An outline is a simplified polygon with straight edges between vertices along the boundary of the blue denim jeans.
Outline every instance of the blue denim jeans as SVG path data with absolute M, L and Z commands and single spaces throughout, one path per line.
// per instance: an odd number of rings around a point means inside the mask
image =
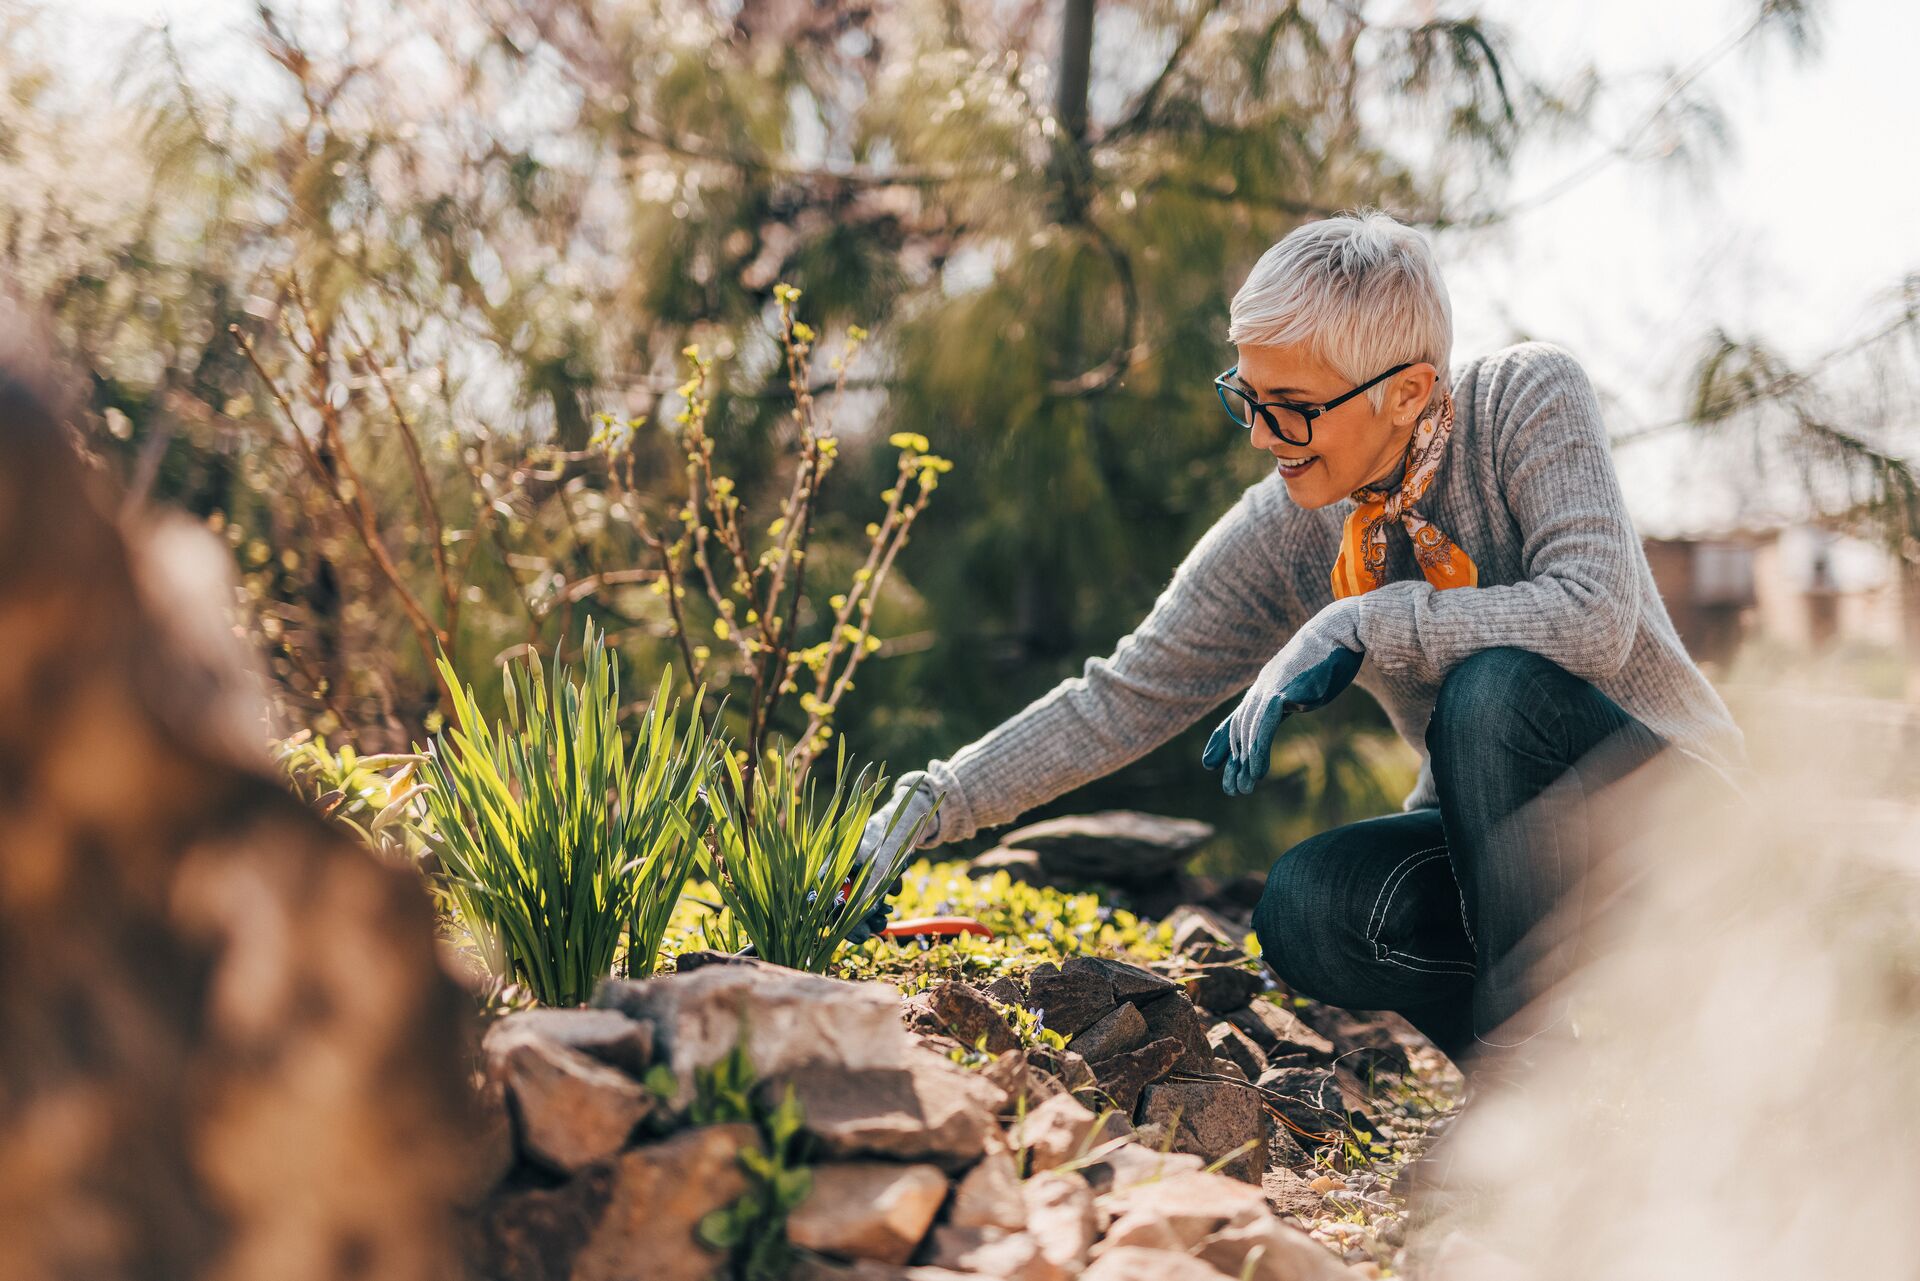
M 1505 646 L 1476 652 L 1447 673 L 1425 735 L 1439 805 L 1345 824 L 1304 840 L 1276 860 L 1253 918 L 1266 962 L 1292 991 L 1347 1009 L 1397 1010 L 1462 1067 L 1489 1056 L 1489 1047 L 1516 1045 L 1558 1021 L 1550 994 L 1572 970 L 1578 951 L 1579 896 L 1591 862 L 1603 857 L 1589 805 L 1605 788 L 1667 749 L 1665 741 L 1584 680 L 1530 651 Z M 1609 814 L 1607 841 L 1629 830 Z

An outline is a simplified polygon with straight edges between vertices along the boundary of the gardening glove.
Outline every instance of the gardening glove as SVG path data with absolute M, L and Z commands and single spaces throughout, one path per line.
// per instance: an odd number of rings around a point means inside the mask
M 913 846 L 931 845 L 937 830 L 938 817 L 928 820 L 939 794 L 930 777 L 922 771 L 912 771 L 899 778 L 889 803 L 869 815 L 855 856 L 856 864 L 876 863 L 876 876 L 893 876 L 887 894 L 897 893 L 903 881 L 903 870 L 910 851 L 906 840 L 917 822 L 921 827 Z M 884 897 L 870 914 L 863 918 L 848 935 L 848 941 L 860 945 L 885 927 L 891 908 Z
M 1349 685 L 1364 659 L 1364 648 L 1358 636 L 1359 597 L 1337 598 L 1300 628 L 1262 670 L 1237 707 L 1213 732 L 1202 755 L 1202 765 L 1209 770 L 1223 766 L 1222 790 L 1231 795 L 1245 795 L 1268 772 L 1273 737 L 1287 713 L 1317 709 Z

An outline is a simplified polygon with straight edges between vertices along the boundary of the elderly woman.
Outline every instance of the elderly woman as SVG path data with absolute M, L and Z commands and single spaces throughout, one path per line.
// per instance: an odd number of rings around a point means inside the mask
M 1450 299 L 1425 237 L 1376 210 L 1304 224 L 1263 255 L 1232 302 L 1229 335 L 1239 360 L 1216 380 L 1229 419 L 1276 462 L 1195 544 L 1143 622 L 1114 649 L 961 751 L 904 776 L 863 843 L 863 855 L 896 861 L 901 837 L 883 835 L 896 814 L 912 823 L 941 801 L 917 845 L 962 840 L 1141 757 L 1236 692 L 1246 693 L 1208 741 L 1202 760 L 1232 795 L 1246 795 L 1267 772 L 1270 744 L 1283 717 L 1319 707 L 1352 681 L 1370 692 L 1420 758 L 1418 781 L 1398 812 L 1338 826 L 1294 845 L 1275 862 L 1253 919 L 1266 962 L 1292 990 L 1348 1008 L 1397 1010 L 1465 1067 L 1560 1020 L 1536 999 L 1566 967 L 1538 927 L 1585 872 L 1594 820 L 1587 797 L 1669 747 L 1725 798 L 1737 797 L 1746 765 L 1741 731 L 1677 638 L 1628 515 L 1594 391 L 1580 364 L 1561 346 L 1528 340 L 1450 368 Z

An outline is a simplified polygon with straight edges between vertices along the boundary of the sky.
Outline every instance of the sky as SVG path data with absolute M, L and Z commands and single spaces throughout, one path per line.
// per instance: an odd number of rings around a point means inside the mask
M 1920 46 L 1920 7 L 1909 0 L 1829 0 L 1810 60 L 1797 64 L 1771 36 L 1718 60 L 1693 84 L 1724 112 L 1732 147 L 1699 189 L 1645 164 L 1615 163 L 1496 230 L 1435 235 L 1455 310 L 1455 362 L 1529 335 L 1568 346 L 1590 372 L 1615 436 L 1677 418 L 1699 339 L 1717 324 L 1739 337 L 1760 337 L 1796 360 L 1809 360 L 1875 328 L 1891 313 L 1874 298 L 1920 268 L 1920 169 L 1911 162 L 1920 121 L 1911 65 Z M 1746 23 L 1758 0 L 1614 0 L 1606 6 L 1483 0 L 1475 10 L 1510 31 L 1519 63 L 1546 80 L 1590 58 L 1605 77 L 1619 77 L 1617 119 L 1635 118 L 1665 91 L 1650 69 L 1688 66 Z M 1752 519 L 1759 489 L 1723 458 L 1674 432 L 1619 446 L 1615 460 L 1642 534 L 1708 533 Z M 248 0 L 61 0 L 74 56 L 90 56 L 104 34 L 167 19 L 188 48 L 249 17 Z M 1511 198 L 1525 200 L 1584 167 L 1600 143 L 1571 141 L 1552 149 L 1523 151 L 1511 177 Z M 1405 13 L 1418 16 L 1442 6 L 1411 0 Z M 1366 6 L 1375 19 L 1394 16 L 1391 3 Z

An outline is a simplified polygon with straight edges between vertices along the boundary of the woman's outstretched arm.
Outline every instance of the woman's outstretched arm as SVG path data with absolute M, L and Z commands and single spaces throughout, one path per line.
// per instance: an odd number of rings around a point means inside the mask
M 925 771 L 944 794 L 934 844 L 964 839 L 1124 766 L 1160 745 L 1251 682 L 1263 663 L 1283 644 L 1299 611 L 1290 580 L 1275 571 L 1270 544 L 1284 533 L 1272 493 L 1255 484 L 1194 544 L 1140 626 L 1119 640 L 1110 656 L 1089 658 L 1081 675 L 1067 679 L 991 731 L 945 760 L 931 761 Z

